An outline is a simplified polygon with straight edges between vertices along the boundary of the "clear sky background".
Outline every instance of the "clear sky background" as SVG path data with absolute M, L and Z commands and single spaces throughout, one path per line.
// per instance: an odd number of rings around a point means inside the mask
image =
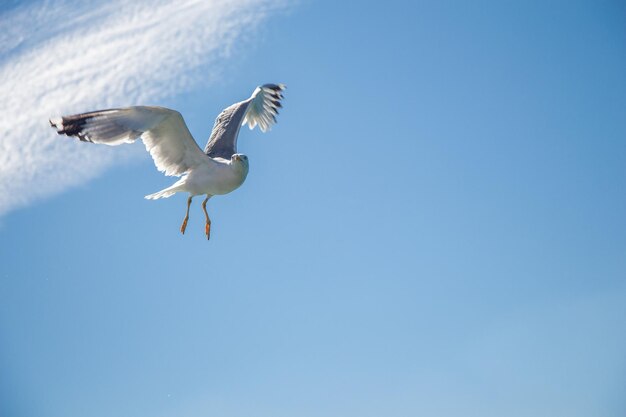
M 230 2 L 136 4 L 117 9 L 122 2 L 8 1 L 0 11 L 0 105 L 2 109 L 0 194 L 0 417 L 259 416 L 285 417 L 476 416 L 625 416 L 626 408 L 626 9 L 622 1 L 339 2 L 242 0 Z M 158 173 L 141 144 L 115 148 L 99 147 L 58 136 L 47 125 L 48 116 L 114 106 L 153 104 L 179 109 L 202 148 L 218 113 L 265 82 L 284 82 L 288 88 L 278 124 L 268 134 L 242 129 L 238 149 L 250 157 L 251 170 L 245 184 L 232 194 L 211 199 L 212 239 L 206 242 L 200 198 L 194 202 L 186 236 L 179 234 L 186 195 L 154 202 L 142 198 L 174 182 Z

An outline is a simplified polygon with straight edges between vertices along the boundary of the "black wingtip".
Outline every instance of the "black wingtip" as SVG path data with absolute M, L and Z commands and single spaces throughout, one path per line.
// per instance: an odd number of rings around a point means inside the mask
M 92 142 L 83 131 L 83 128 L 91 116 L 92 115 L 76 115 L 72 116 L 67 116 L 49 119 L 50 126 L 56 129 L 57 134 L 77 137 L 81 141 L 88 142 Z
M 267 88 L 272 90 L 277 94 L 279 94 L 286 89 L 286 85 L 282 84 L 278 84 L 268 83 L 269 84 L 265 84 L 261 87 Z

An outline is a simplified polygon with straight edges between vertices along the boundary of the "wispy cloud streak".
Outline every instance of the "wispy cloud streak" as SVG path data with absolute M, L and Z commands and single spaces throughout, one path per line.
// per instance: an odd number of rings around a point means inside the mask
M 104 2 L 38 2 L 0 14 L 0 183 L 0 215 L 36 200 L 89 180 L 99 174 L 121 156 L 118 149 L 114 155 L 108 147 L 79 146 L 73 141 L 59 140 L 47 123 L 49 116 L 115 106 L 154 102 L 216 79 L 219 75 L 219 61 L 227 56 L 233 45 L 254 31 L 284 1 L 278 0 L 174 0 L 128 2 L 124 0 L 115 0 Z

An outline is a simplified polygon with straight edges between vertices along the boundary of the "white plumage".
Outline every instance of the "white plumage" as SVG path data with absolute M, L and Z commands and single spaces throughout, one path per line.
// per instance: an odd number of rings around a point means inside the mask
M 77 137 L 82 141 L 116 146 L 125 143 L 131 143 L 140 137 L 153 159 L 158 170 L 169 176 L 183 176 L 176 183 L 165 189 L 145 197 L 151 199 L 168 197 L 178 192 L 189 192 L 187 213 L 180 232 L 185 233 L 191 199 L 197 195 L 207 195 L 202 205 L 206 216 L 206 235 L 210 237 L 210 220 L 206 211 L 206 202 L 214 195 L 226 194 L 238 188 L 245 180 L 249 170 L 248 157 L 237 153 L 237 138 L 241 125 L 248 124 L 251 130 L 257 125 L 265 133 L 275 122 L 285 85 L 266 84 L 256 88 L 251 97 L 228 107 L 217 117 L 210 138 L 203 153 L 189 131 L 180 113 L 163 107 L 143 106 L 104 110 L 49 119 L 51 124 L 59 133 Z

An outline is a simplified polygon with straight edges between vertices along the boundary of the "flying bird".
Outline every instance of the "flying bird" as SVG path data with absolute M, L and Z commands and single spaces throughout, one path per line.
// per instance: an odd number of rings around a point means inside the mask
M 205 195 L 202 205 L 206 220 L 205 227 L 206 238 L 210 240 L 211 221 L 206 208 L 207 201 L 213 196 L 227 194 L 238 188 L 246 179 L 249 169 L 248 156 L 237 152 L 237 140 L 241 125 L 247 124 L 251 130 L 258 125 L 262 132 L 268 131 L 275 123 L 285 88 L 284 84 L 265 84 L 256 88 L 250 98 L 227 107 L 216 118 L 210 137 L 204 151 L 196 143 L 179 112 L 167 108 L 151 106 L 139 106 L 102 110 L 50 119 L 50 124 L 61 134 L 78 137 L 81 141 L 115 146 L 126 143 L 131 143 L 140 138 L 153 159 L 158 170 L 169 176 L 182 177 L 171 186 L 144 197 L 151 200 L 169 197 L 178 192 L 189 193 L 186 213 L 179 231 L 184 234 L 186 229 L 193 196 Z

